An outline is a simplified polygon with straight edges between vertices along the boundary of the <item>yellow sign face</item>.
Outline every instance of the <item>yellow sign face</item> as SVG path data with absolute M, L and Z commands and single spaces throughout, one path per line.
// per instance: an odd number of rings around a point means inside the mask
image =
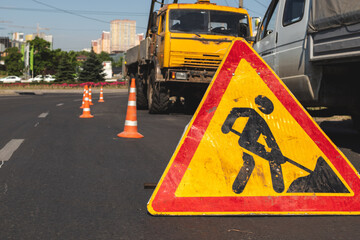
M 292 195 L 352 195 L 351 190 L 323 153 L 283 106 L 257 73 L 246 60 L 242 59 L 239 64 L 234 75 L 231 80 L 201 141 L 176 192 L 176 197 L 204 197 L 237 196 L 232 187 L 237 176 L 244 164 L 243 157 L 244 153 L 252 155 L 255 165 L 241 196 L 269 196 Z M 287 192 L 291 184 L 297 179 L 307 176 L 308 172 L 288 162 L 281 164 L 284 186 L 284 192 L 274 192 L 269 161 L 238 145 L 239 136 L 231 132 L 225 134 L 220 130 L 232 108 L 245 108 L 252 109 L 263 118 L 271 131 L 283 155 L 309 169 L 314 170 L 319 157 L 323 157 L 327 163 L 345 185 L 349 192 L 335 193 L 302 193 Z M 255 100 L 258 95 L 267 97 L 273 104 L 273 113 L 265 114 L 258 109 Z M 242 133 L 250 117 L 238 117 L 232 128 L 237 132 Z M 270 152 L 271 147 L 266 144 L 266 137 L 261 133 L 256 142 L 264 146 L 266 152 Z
M 245 41 L 236 40 L 232 44 L 174 153 L 148 204 L 148 211 L 155 215 L 221 215 L 266 214 L 360 214 L 360 180 L 358 174 L 352 165 L 315 123 L 282 82 Z

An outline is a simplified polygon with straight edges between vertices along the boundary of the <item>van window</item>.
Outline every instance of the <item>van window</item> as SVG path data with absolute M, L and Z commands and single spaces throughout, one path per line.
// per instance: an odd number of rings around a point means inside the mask
M 303 17 L 304 12 L 305 0 L 287 0 L 285 4 L 283 20 L 283 26 L 286 26 L 294 23 L 300 21 Z
M 274 1 L 271 7 L 270 6 L 264 17 L 264 19 L 261 25 L 259 25 L 258 34 L 258 40 L 260 40 L 264 38 L 275 30 L 275 26 L 278 8 L 278 1 Z

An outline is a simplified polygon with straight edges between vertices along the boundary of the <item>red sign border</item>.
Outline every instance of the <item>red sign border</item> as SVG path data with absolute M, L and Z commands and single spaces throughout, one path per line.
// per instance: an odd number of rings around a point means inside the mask
M 289 91 L 272 71 L 245 41 L 237 40 L 232 43 L 231 48 L 216 77 L 200 109 L 195 116 L 192 126 L 197 126 L 189 130 L 166 175 L 160 183 L 150 204 L 153 210 L 152 214 L 169 214 L 174 213 L 186 215 L 193 215 L 204 213 L 220 215 L 225 214 L 294 214 L 298 213 L 319 214 L 349 214 L 360 213 L 360 201 L 359 197 L 360 185 L 359 177 L 350 163 L 326 136 Z M 245 59 L 257 72 L 264 82 L 293 117 L 331 162 L 353 191 L 355 196 L 282 196 L 270 197 L 266 196 L 244 197 L 239 196 L 229 197 L 176 197 L 175 192 L 180 183 L 205 132 L 215 112 L 210 110 L 218 106 L 227 87 L 241 59 Z

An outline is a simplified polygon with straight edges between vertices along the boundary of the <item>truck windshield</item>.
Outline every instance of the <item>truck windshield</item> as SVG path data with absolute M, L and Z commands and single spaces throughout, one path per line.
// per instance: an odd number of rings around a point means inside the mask
M 240 37 L 246 37 L 250 34 L 247 15 L 238 13 L 230 12 L 209 10 L 189 9 L 174 9 L 170 10 L 169 19 L 169 30 L 172 32 L 177 32 L 196 33 L 201 34 L 224 35 L 228 35 Z

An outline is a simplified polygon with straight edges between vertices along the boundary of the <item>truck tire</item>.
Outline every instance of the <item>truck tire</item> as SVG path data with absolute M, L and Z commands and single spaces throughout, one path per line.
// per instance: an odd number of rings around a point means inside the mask
M 158 114 L 167 113 L 167 112 L 169 108 L 169 92 L 165 85 L 160 83 L 155 83 L 155 75 L 154 70 L 152 70 L 150 76 L 150 81 L 148 93 L 148 103 L 149 113 L 152 114 Z
M 137 75 L 136 78 L 136 105 L 138 110 L 144 110 L 148 108 L 148 103 L 147 99 L 146 94 L 147 91 L 141 78 Z

